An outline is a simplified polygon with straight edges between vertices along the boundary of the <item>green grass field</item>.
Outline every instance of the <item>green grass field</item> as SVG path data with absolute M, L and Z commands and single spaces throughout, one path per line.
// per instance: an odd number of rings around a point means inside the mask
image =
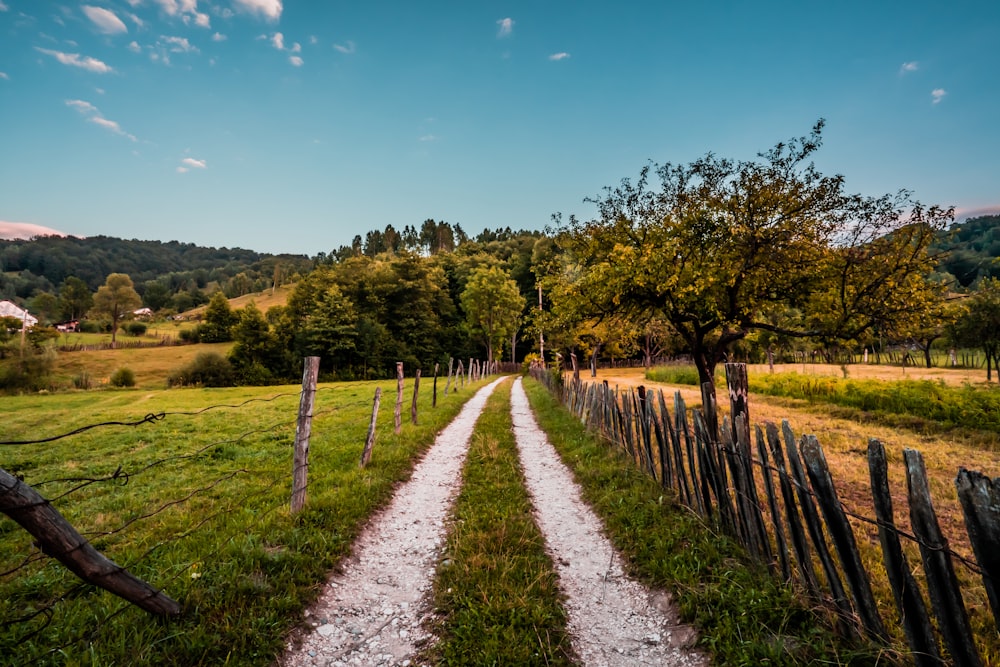
M 358 469 L 376 383 L 323 384 L 317 393 L 311 450 L 307 509 L 290 516 L 291 456 L 300 387 L 102 391 L 0 398 L 4 419 L 1 440 L 41 439 L 103 421 L 138 421 L 150 414 L 168 413 L 163 419 L 136 427 L 107 426 L 49 443 L 2 447 L 3 468 L 37 487 L 103 553 L 180 602 L 184 613 L 177 620 L 158 620 L 104 591 L 83 585 L 55 560 L 40 558 L 30 536 L 6 516 L 0 522 L 0 653 L 17 658 L 12 664 L 125 665 L 269 664 L 338 559 L 344 556 L 366 518 L 390 498 L 396 483 L 408 477 L 412 462 L 473 392 L 471 386 L 445 397 L 431 410 L 431 384 L 425 380 L 421 389 L 419 426 L 406 423 L 400 436 L 392 434 L 393 383 L 384 383 L 377 442 L 370 467 Z M 411 383 L 407 381 L 405 405 L 409 406 Z M 113 477 L 117 478 L 87 485 L 87 480 Z

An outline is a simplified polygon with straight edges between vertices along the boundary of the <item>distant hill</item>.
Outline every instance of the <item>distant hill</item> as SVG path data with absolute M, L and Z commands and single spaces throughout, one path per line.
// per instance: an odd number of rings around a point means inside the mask
M 1000 277 L 1000 214 L 971 218 L 960 224 L 954 225 L 941 235 L 940 240 L 931 247 L 931 253 L 943 253 L 938 270 L 952 274 L 962 287 L 967 287 L 981 277 Z
M 91 290 L 96 290 L 110 273 L 124 273 L 130 276 L 141 295 L 149 283 L 157 283 L 170 295 L 182 290 L 195 291 L 213 283 L 234 297 L 271 287 L 276 273 L 283 279 L 308 270 L 313 262 L 304 255 L 275 255 L 238 248 L 207 248 L 188 243 L 132 240 L 101 236 L 87 238 L 44 236 L 31 239 L 0 240 L 0 299 L 26 300 L 40 292 L 56 293 L 65 279 L 72 276 L 83 280 Z

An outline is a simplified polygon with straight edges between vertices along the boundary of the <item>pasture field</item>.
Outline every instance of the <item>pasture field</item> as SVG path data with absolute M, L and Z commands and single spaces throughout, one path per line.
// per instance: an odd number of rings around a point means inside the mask
M 106 385 L 111 375 L 120 368 L 128 368 L 134 371 L 137 389 L 165 389 L 170 373 L 191 362 L 201 352 L 215 352 L 225 356 L 232 347 L 233 343 L 201 343 L 199 344 L 145 348 L 128 348 L 86 351 L 61 352 L 57 354 L 52 374 L 53 384 L 58 387 L 72 387 L 74 379 L 84 374 L 88 375 L 95 388 Z
M 413 461 L 454 416 L 476 386 L 444 396 L 440 380 L 437 409 L 431 409 L 431 381 L 421 383 L 418 426 L 408 422 L 412 380 L 407 380 L 402 434 L 393 434 L 394 382 L 321 384 L 316 395 L 310 452 L 308 502 L 303 512 L 289 515 L 293 444 L 300 386 L 222 389 L 122 390 L 0 397 L 1 441 L 39 440 L 102 422 L 151 420 L 134 427 L 108 425 L 45 443 L 2 446 L 2 467 L 36 488 L 101 552 L 182 603 L 182 617 L 167 622 L 153 617 L 107 592 L 84 585 L 55 560 L 40 557 L 30 535 L 4 515 L 0 522 L 0 655 L 16 657 L 13 664 L 125 665 L 269 664 L 336 562 L 345 555 L 365 520 L 391 497 L 395 484 L 407 477 Z M 372 462 L 367 469 L 358 468 L 377 385 L 384 393 Z

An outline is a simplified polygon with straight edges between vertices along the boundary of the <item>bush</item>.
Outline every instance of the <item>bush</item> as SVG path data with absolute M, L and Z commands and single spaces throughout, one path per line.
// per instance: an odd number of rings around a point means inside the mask
M 93 334 L 102 332 L 102 326 L 100 322 L 93 320 L 80 320 L 78 327 L 78 331 L 81 333 L 89 333 Z
M 74 377 L 73 376 L 72 383 L 75 389 L 87 390 L 93 388 L 93 381 L 89 374 L 85 371 Z
M 134 387 L 136 383 L 134 372 L 126 366 L 115 371 L 110 378 L 110 384 L 116 387 Z
M 228 359 L 215 352 L 202 352 L 197 355 L 194 360 L 185 366 L 171 373 L 168 378 L 168 386 L 187 386 L 198 385 L 208 387 L 223 387 L 234 386 L 236 378 L 233 368 Z
M 145 323 L 139 322 L 129 322 L 125 327 L 126 332 L 130 335 L 136 337 L 145 335 L 148 327 Z
M 180 330 L 178 335 L 181 341 L 188 343 L 197 343 L 201 342 L 201 326 L 197 324 L 197 326 Z
M 13 394 L 29 391 L 38 391 L 50 389 L 50 375 L 55 362 L 56 354 L 50 349 L 45 349 L 21 358 L 11 358 L 0 366 L 0 391 Z

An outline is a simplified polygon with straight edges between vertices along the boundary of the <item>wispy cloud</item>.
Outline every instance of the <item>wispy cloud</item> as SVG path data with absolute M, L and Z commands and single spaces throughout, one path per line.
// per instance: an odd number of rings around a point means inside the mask
M 919 68 L 919 61 L 910 61 L 902 64 L 900 70 L 900 74 L 917 71 Z
M 290 56 L 289 61 L 293 66 L 297 67 L 301 67 L 304 63 L 303 59 L 298 56 Z
M 282 0 L 233 0 L 233 4 L 237 9 L 251 14 L 255 14 L 271 21 L 276 21 L 280 18 L 282 11 Z
M 200 53 L 198 48 L 190 44 L 189 40 L 186 38 L 174 36 L 165 36 L 161 35 L 161 39 L 168 47 L 171 52 L 178 53 Z
M 0 71 L 0 79 L 7 80 L 9 80 L 9 76 L 7 73 Z
M 131 41 L 127 48 L 134 53 L 140 53 L 142 49 L 136 41 Z
M 955 212 L 955 221 L 960 222 L 975 217 L 1000 215 L 1000 203 L 992 206 L 988 205 L 983 207 L 971 208 L 958 207 Z
M 74 99 L 65 101 L 66 105 L 77 110 L 86 117 L 87 121 L 93 123 L 114 133 L 127 138 L 132 142 L 136 142 L 137 138 L 133 135 L 123 130 L 117 122 L 108 119 L 103 116 L 98 108 L 85 100 Z
M 497 21 L 498 29 L 497 37 L 502 38 L 511 35 L 514 24 L 515 23 L 513 19 L 508 17 L 509 18 L 504 18 Z
M 227 41 L 227 36 L 221 33 L 217 32 L 215 33 L 214 33 L 212 37 L 212 41 L 217 42 Z
M 947 91 L 942 88 L 938 88 L 931 91 L 932 100 L 932 104 L 937 104 L 941 102 L 943 98 L 947 95 Z
M 346 44 L 334 44 L 333 47 L 335 49 L 339 52 L 345 54 L 354 54 L 356 50 L 355 45 L 353 41 L 347 41 Z
M 68 236 L 65 233 L 48 227 L 32 223 L 14 222 L 10 221 L 0 220 L 0 239 L 10 240 L 21 239 L 27 240 L 37 236 Z
M 421 142 L 433 142 L 438 140 L 438 136 L 431 134 L 421 136 L 418 140 Z
M 177 173 L 185 173 L 193 169 L 207 169 L 207 164 L 206 160 L 199 160 L 192 158 L 185 158 L 181 160 L 181 165 L 176 168 Z
M 127 25 L 113 12 L 104 8 L 85 5 L 81 8 L 86 17 L 97 27 L 100 32 L 107 34 L 116 34 L 128 32 Z
M 1 0 L 0 1 L 0 12 L 4 12 L 9 11 L 9 7 Z
M 318 44 L 318 38 L 314 35 L 310 35 L 309 38 L 309 44 L 314 45 Z
M 133 13 L 126 13 L 126 15 L 136 26 L 140 28 L 145 27 L 145 23 L 143 20 Z
M 63 52 L 35 47 L 39 52 L 53 57 L 62 64 L 77 67 L 98 73 L 108 73 L 114 71 L 111 67 L 101 61 L 91 57 L 81 57 L 80 54 Z
M 279 50 L 284 50 L 284 37 L 281 32 L 277 32 L 272 36 L 270 41 L 274 47 Z
M 292 53 L 297 53 L 301 52 L 301 46 L 298 42 L 294 42 L 290 48 L 289 51 Z
M 171 17 L 180 17 L 184 24 L 189 26 L 193 24 L 199 27 L 210 28 L 210 17 L 206 14 L 198 11 L 197 6 L 197 0 L 154 0 L 155 4 L 160 7 L 161 11 L 165 14 Z
M 570 58 L 570 54 L 566 52 L 560 52 L 549 55 L 548 59 L 552 61 L 559 61 Z

